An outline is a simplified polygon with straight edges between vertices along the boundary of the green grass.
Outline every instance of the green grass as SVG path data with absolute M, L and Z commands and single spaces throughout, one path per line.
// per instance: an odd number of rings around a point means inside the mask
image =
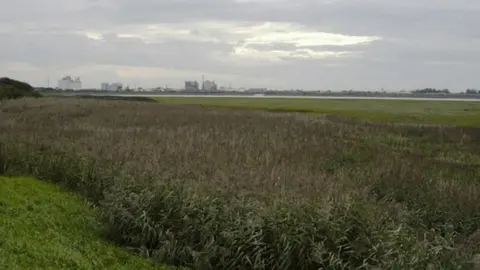
M 480 127 L 480 102 L 468 101 L 396 100 L 334 99 L 317 99 L 297 98 L 293 99 L 277 98 L 221 98 L 199 97 L 155 97 L 156 100 L 165 104 L 196 104 L 215 107 L 253 109 L 273 111 L 303 112 L 329 114 L 336 114 L 368 120 L 380 122 L 396 122 L 426 124 L 439 124 L 463 126 Z
M 81 199 L 61 190 L 55 185 L 34 179 L 21 177 L 9 178 L 0 176 L 0 269 L 158 269 L 167 269 L 145 259 L 134 255 L 101 239 L 102 228 L 94 211 Z

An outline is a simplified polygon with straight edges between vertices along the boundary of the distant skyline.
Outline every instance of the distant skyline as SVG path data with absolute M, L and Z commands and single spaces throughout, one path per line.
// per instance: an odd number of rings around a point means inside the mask
M 50 86 L 56 86 L 59 79 L 68 75 L 81 77 L 85 88 L 99 88 L 102 82 L 120 82 L 126 85 L 147 87 L 168 86 L 182 89 L 185 80 L 201 80 L 202 75 L 222 86 L 254 88 L 302 89 L 311 90 L 378 89 L 393 90 L 427 88 L 447 88 L 453 91 L 464 91 L 468 88 L 479 88 L 480 46 L 480 0 L 212 0 L 136 0 L 79 0 L 59 1 L 16 0 L 3 3 L 0 15 L 0 76 L 7 76 L 26 81 L 37 86 L 46 86 L 50 78 Z

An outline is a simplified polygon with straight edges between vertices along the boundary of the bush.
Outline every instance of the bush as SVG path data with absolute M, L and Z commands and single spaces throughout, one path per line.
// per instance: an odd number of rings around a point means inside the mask
M 34 90 L 32 86 L 24 82 L 17 81 L 9 78 L 3 77 L 5 78 L 0 78 L 0 100 L 14 99 L 18 99 L 24 97 L 41 97 L 41 94 Z

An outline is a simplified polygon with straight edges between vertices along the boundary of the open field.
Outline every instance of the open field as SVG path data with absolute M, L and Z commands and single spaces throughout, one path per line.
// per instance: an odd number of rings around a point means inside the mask
M 337 114 L 368 120 L 384 122 L 401 122 L 427 124 L 441 124 L 465 126 L 473 126 L 480 127 L 480 102 L 476 101 L 454 101 L 432 100 L 401 100 L 361 99 L 321 99 L 299 98 L 231 98 L 227 97 L 223 98 L 207 97 L 153 97 L 160 102 L 167 104 L 195 104 L 218 107 L 253 109 L 259 109 L 273 111 L 299 112 Z
M 84 201 L 61 190 L 57 186 L 31 178 L 24 178 L 20 177 L 10 178 L 0 176 L 0 269 L 10 270 L 39 269 L 135 269 L 159 269 L 157 270 L 167 269 L 123 250 L 101 239 L 102 227 L 97 215 Z
M 480 128 L 398 125 L 365 122 L 338 116 L 214 108 L 195 105 L 169 105 L 188 100 L 162 99 L 166 104 L 103 100 L 43 98 L 9 101 L 0 108 L 0 172 L 27 174 L 52 181 L 81 194 L 97 206 L 107 230 L 109 239 L 162 263 L 187 266 L 196 269 L 470 269 L 480 262 Z M 360 103 L 329 101 L 283 104 L 262 100 L 261 104 L 242 104 L 250 108 L 318 108 L 320 103 L 325 108 L 383 115 L 383 120 L 401 119 L 417 112 L 426 123 L 437 116 L 473 120 L 478 107 L 467 102 L 442 105 L 435 103 Z

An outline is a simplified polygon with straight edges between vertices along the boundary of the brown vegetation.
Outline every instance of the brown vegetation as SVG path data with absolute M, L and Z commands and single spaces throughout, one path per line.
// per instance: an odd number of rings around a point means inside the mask
M 46 98 L 38 100 L 9 101 L 0 108 L 0 164 L 5 172 L 12 174 L 31 174 L 39 178 L 52 180 L 84 195 L 98 206 L 109 227 L 108 236 L 119 244 L 132 248 L 163 263 L 188 266 L 197 269 L 351 269 L 467 269 L 473 266 L 472 259 L 480 250 L 478 239 L 480 220 L 480 130 L 473 128 L 410 126 L 364 123 L 339 117 L 306 116 L 301 114 L 220 109 L 138 102 Z

